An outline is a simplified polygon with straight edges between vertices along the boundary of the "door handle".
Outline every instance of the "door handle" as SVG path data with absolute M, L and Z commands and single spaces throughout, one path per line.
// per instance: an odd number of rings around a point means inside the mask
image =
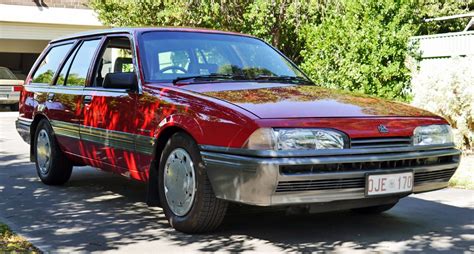
M 92 96 L 88 95 L 86 96 L 84 96 L 83 100 L 83 104 L 90 104 L 92 101 Z
M 55 95 L 54 93 L 49 93 L 47 97 L 47 101 L 49 102 L 53 102 Z

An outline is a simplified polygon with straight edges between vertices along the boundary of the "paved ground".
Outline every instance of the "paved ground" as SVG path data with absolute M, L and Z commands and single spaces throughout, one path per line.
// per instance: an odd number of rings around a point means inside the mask
M 474 191 L 450 189 L 404 198 L 391 212 L 377 216 L 356 215 L 346 212 L 301 216 L 286 216 L 282 214 L 258 211 L 254 213 L 245 212 L 241 209 L 234 209 L 233 214 L 227 217 L 220 231 L 210 235 L 187 235 L 176 232 L 167 223 L 161 209 L 148 209 L 143 201 L 145 189 L 143 184 L 131 181 L 87 167 L 75 169 L 70 182 L 61 188 L 42 185 L 35 175 L 34 166 L 28 162 L 28 146 L 22 142 L 14 129 L 14 120 L 18 114 L 12 112 L 0 112 L 0 220 L 9 224 L 16 231 L 24 235 L 36 245 L 44 250 L 53 252 L 90 251 L 154 252 L 161 251 L 173 252 L 194 251 L 263 251 L 267 252 L 284 251 L 319 251 L 352 252 L 357 251 L 409 252 L 413 251 L 457 253 L 474 252 Z

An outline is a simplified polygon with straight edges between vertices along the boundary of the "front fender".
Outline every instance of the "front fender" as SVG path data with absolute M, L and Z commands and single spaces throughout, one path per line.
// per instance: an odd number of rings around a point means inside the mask
M 161 120 L 154 132 L 155 134 L 155 139 L 159 140 L 158 139 L 163 132 L 168 128 L 173 127 L 177 127 L 184 130 L 189 134 L 199 143 L 203 141 L 204 137 L 204 133 L 198 121 L 194 118 L 186 115 L 180 114 L 173 114 L 168 116 Z

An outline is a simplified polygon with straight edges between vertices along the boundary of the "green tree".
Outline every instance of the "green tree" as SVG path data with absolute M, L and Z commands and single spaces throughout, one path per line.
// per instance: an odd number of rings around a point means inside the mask
M 408 86 L 410 81 L 410 72 L 404 63 L 409 50 L 407 42 L 417 29 L 417 5 L 408 1 L 388 0 L 384 1 L 374 0 L 361 1 L 357 0 L 346 0 L 343 10 L 332 10 L 320 25 L 309 25 L 301 36 L 307 37 L 305 48 L 302 52 L 304 60 L 301 67 L 315 82 L 326 86 L 371 94 L 392 99 L 397 98 L 406 99 L 405 90 Z
M 310 23 L 320 23 L 326 8 L 330 3 L 337 6 L 338 0 L 276 0 L 272 1 L 264 0 L 222 0 L 218 1 L 212 0 L 191 1 L 181 0 L 169 1 L 165 0 L 149 1 L 140 0 L 136 1 L 128 0 L 91 0 L 90 5 L 98 14 L 101 21 L 108 25 L 115 26 L 179 26 L 208 28 L 245 33 L 253 35 L 263 39 L 276 47 L 297 63 L 302 61 L 300 52 L 305 44 L 304 37 L 298 36 L 304 26 Z
M 429 18 L 446 16 L 460 14 L 469 12 L 474 9 L 474 0 L 422 0 L 423 5 L 420 11 L 420 18 L 425 19 Z M 462 19 L 458 19 L 442 21 L 432 22 L 423 22 L 420 27 L 416 34 L 419 35 L 424 35 L 440 33 L 444 33 L 456 31 L 461 31 L 467 24 L 470 18 L 464 18 Z
M 91 0 L 90 5 L 99 15 L 101 21 L 110 26 L 176 26 L 199 27 L 246 33 L 263 39 L 277 48 L 299 65 L 317 83 L 324 86 L 339 88 L 371 94 L 391 99 L 408 100 L 410 73 L 404 62 L 413 51 L 408 44 L 409 36 L 459 30 L 463 23 L 459 21 L 449 21 L 441 23 L 425 23 L 424 18 L 463 13 L 472 10 L 474 0 L 199 0 Z
M 43 83 L 50 84 L 52 81 L 54 75 L 54 71 L 50 69 L 48 69 L 48 70 L 42 73 L 36 77 L 31 81 L 34 83 Z

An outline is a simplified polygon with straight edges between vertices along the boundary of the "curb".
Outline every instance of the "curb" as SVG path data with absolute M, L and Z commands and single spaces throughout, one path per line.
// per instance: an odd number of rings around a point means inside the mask
M 27 233 L 23 232 L 23 230 L 14 223 L 8 219 L 0 215 L 0 219 L 2 223 L 6 224 L 14 233 L 24 238 L 32 244 L 42 253 L 52 253 L 53 251 L 50 245 L 45 244 L 44 241 L 38 240 L 37 240 L 32 237 Z

